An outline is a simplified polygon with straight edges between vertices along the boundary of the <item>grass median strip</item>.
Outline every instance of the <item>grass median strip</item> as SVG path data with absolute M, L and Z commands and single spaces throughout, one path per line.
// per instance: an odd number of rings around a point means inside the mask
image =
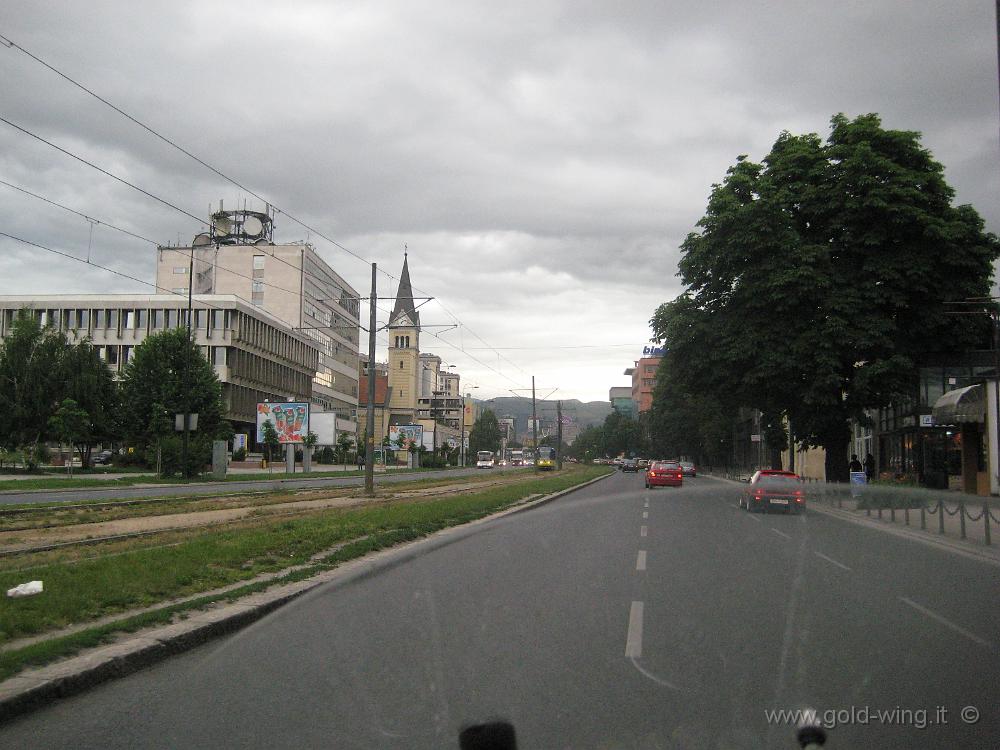
M 329 510 L 290 520 L 265 519 L 255 527 L 205 531 L 175 545 L 144 548 L 69 565 L 54 563 L 31 569 L 29 577 L 45 581 L 45 593 L 34 597 L 4 600 L 0 607 L 0 644 L 18 638 L 55 631 L 63 627 L 207 591 L 294 566 L 306 566 L 276 580 L 284 582 L 306 578 L 323 569 L 380 548 L 418 538 L 446 527 L 461 524 L 509 507 L 530 496 L 557 492 L 608 472 L 604 467 L 577 467 L 541 479 L 529 474 L 516 483 L 463 494 L 356 508 Z M 0 652 L 0 679 L 15 673 L 26 666 L 43 663 L 108 640 L 115 633 L 168 621 L 180 611 L 200 607 L 221 599 L 232 599 L 275 584 L 274 580 L 135 616 L 15 650 Z M 26 571 L 0 571 L 0 588 L 6 589 L 23 582 Z M 331 556 L 313 564 L 312 557 L 339 544 L 343 545 Z

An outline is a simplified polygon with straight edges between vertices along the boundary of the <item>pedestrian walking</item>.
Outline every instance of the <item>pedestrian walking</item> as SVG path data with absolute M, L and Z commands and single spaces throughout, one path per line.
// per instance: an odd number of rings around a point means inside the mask
M 866 474 L 867 481 L 870 482 L 874 480 L 876 468 L 874 456 L 870 453 L 868 453 L 864 461 L 864 470 Z
M 856 454 L 851 454 L 851 460 L 849 466 L 850 472 L 859 472 L 863 471 L 863 467 Z
M 357 454 L 357 462 L 358 470 L 362 472 L 365 468 L 365 456 L 363 452 L 359 450 Z

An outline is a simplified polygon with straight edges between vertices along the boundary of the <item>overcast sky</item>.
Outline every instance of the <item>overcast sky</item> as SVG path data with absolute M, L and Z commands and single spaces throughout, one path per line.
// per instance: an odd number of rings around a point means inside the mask
M 679 293 L 678 246 L 703 214 L 708 193 L 740 153 L 760 160 L 781 131 L 827 133 L 831 115 L 879 112 L 886 127 L 920 131 L 957 193 L 957 202 L 975 205 L 993 232 L 1000 231 L 996 25 L 993 0 L 834 2 L 830 0 L 587 2 L 212 2 L 50 2 L 6 0 L 0 6 L 0 34 L 71 76 L 283 209 L 396 276 L 407 244 L 414 287 L 436 299 L 421 309 L 423 323 L 461 327 L 427 329 L 420 348 L 441 355 L 483 399 L 528 387 L 533 373 L 543 394 L 557 387 L 554 397 L 605 400 L 649 338 L 648 322 L 656 306 Z M 0 115 L 197 216 L 207 216 L 209 203 L 261 205 L 15 49 L 0 46 Z M 190 242 L 199 223 L 0 123 L 0 178 L 160 243 Z M 0 230 L 154 281 L 154 245 L 88 222 L 0 184 Z M 0 237 L 0 293 L 144 292 L 148 287 Z M 309 240 L 350 283 L 367 294 L 367 265 L 279 214 L 276 241 Z M 380 274 L 380 295 L 394 294 L 396 281 Z

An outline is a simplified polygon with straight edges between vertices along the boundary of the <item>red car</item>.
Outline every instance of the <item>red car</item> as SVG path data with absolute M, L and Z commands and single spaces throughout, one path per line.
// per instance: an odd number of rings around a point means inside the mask
M 683 482 L 683 472 L 680 464 L 676 462 L 657 462 L 650 465 L 645 475 L 645 488 L 649 489 L 656 486 L 682 486 Z
M 739 498 L 739 505 L 751 512 L 760 511 L 769 512 L 780 509 L 790 513 L 799 513 L 805 508 L 805 496 L 801 479 L 798 475 L 788 472 L 758 472 L 750 482 Z

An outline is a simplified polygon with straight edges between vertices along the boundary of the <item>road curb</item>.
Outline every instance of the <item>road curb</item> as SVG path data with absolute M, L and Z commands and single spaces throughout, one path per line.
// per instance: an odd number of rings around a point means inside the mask
M 35 669 L 26 670 L 0 683 L 0 723 L 50 704 L 55 700 L 72 696 L 106 681 L 126 676 L 170 657 L 201 645 L 215 638 L 241 629 L 308 592 L 328 583 L 360 574 L 373 574 L 383 567 L 410 559 L 420 547 L 437 545 L 460 532 L 469 532 L 477 526 L 541 506 L 612 476 L 608 473 L 577 485 L 457 526 L 448 527 L 422 538 L 364 555 L 300 581 L 280 585 L 274 589 L 255 593 L 228 604 L 212 606 L 204 610 L 194 610 L 185 620 L 140 632 L 119 642 L 91 649 L 72 657 Z
M 956 554 L 970 559 L 1000 567 L 1000 555 L 979 547 L 971 543 L 939 536 L 932 536 L 926 532 L 904 526 L 894 525 L 888 522 L 866 517 L 860 517 L 849 511 L 825 506 L 819 503 L 808 503 L 808 509 L 828 516 L 927 545 L 945 552 Z M 744 483 L 722 477 L 707 475 L 714 479 L 739 485 Z

